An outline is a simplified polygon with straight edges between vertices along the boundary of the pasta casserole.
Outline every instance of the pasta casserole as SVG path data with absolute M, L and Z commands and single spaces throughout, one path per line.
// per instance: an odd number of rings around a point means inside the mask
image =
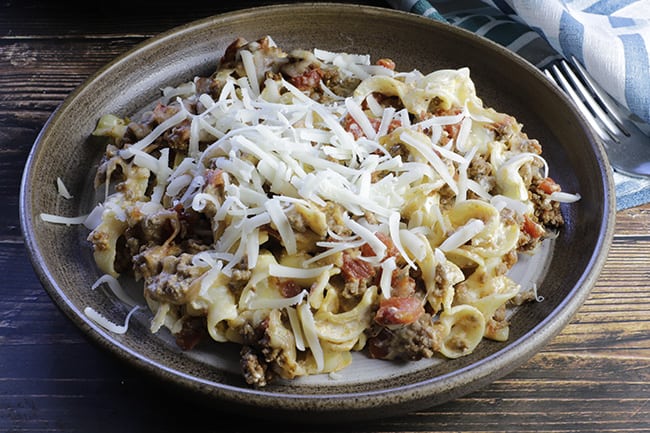
M 250 386 L 263 387 L 275 380 L 339 371 L 351 363 L 353 351 L 381 360 L 450 359 L 470 354 L 484 338 L 506 342 L 509 332 L 508 309 L 536 298 L 535 287 L 523 287 L 507 275 L 521 253 L 531 254 L 564 223 L 559 204 L 578 200 L 552 180 L 539 141 L 528 137 L 515 118 L 483 105 L 467 68 L 438 70 L 425 74 L 417 70 L 400 71 L 391 59 L 317 49 L 283 51 L 269 36 L 250 42 L 238 37 L 225 51 L 214 73 L 164 90 L 157 104 L 129 119 L 106 113 L 93 133 L 107 144 L 94 181 L 105 197 L 85 220 L 103 283 L 129 277 L 140 283 L 151 315 L 151 332 L 167 329 L 183 351 L 211 341 L 239 345 L 242 376 Z M 92 309 L 86 313 L 101 319 Z

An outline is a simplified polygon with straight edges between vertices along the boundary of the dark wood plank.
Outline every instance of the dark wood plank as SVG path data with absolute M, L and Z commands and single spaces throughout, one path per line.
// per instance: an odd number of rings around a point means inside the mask
M 108 40 L 87 38 L 76 38 L 57 41 L 50 38 L 34 40 L 27 44 L 22 40 L 0 39 L 0 52 L 5 54 L 0 60 L 0 126 L 19 126 L 40 129 L 47 119 L 60 103 L 78 86 L 92 74 L 116 57 L 143 40 L 143 38 L 125 38 Z
M 57 35 L 63 37 L 74 35 L 112 35 L 125 33 L 136 36 L 149 36 L 192 21 L 235 10 L 284 3 L 296 3 L 296 0 L 275 1 L 271 0 L 221 0 L 214 2 L 194 2 L 190 5 L 166 0 L 157 1 L 141 0 L 137 2 L 118 0 L 107 2 L 87 2 L 81 3 L 66 1 L 53 2 L 45 0 L 22 0 L 18 2 L 6 2 L 0 6 L 0 29 L 4 30 L 1 34 L 12 37 Z M 390 7 L 386 1 L 378 0 L 358 0 L 354 3 L 383 7 Z M 344 0 L 330 0 L 331 3 L 350 3 Z
M 616 235 L 620 237 L 627 236 L 641 236 L 643 237 L 650 236 L 650 204 L 645 205 L 621 211 L 617 213 L 616 218 L 617 223 L 616 230 Z

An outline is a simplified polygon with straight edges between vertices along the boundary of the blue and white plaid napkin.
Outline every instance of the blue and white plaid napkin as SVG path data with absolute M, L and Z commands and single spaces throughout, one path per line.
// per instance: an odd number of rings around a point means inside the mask
M 429 0 L 388 0 L 392 7 L 443 21 L 471 31 L 494 41 L 517 53 L 538 67 L 542 69 L 558 58 L 575 56 L 583 64 L 594 78 L 614 99 L 641 119 L 650 122 L 650 0 Z M 617 211 L 650 202 L 650 179 L 640 179 L 614 173 L 616 188 Z

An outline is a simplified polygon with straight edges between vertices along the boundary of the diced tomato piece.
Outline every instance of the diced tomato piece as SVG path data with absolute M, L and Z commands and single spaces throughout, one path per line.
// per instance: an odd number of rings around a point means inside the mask
M 276 278 L 275 282 L 281 293 L 283 297 L 288 298 L 298 295 L 302 291 L 302 287 L 297 284 L 294 280 L 286 278 Z
M 295 77 L 291 77 L 290 82 L 295 86 L 302 91 L 311 89 L 315 88 L 319 85 L 323 75 L 323 71 L 318 68 L 306 70 L 303 74 Z
M 352 257 L 348 253 L 343 253 L 343 264 L 341 268 L 342 273 L 345 280 L 349 281 L 367 279 L 374 277 L 376 273 L 375 268 L 369 263 L 361 259 Z
M 394 270 L 391 279 L 392 295 L 395 297 L 407 297 L 411 296 L 415 293 L 416 283 L 414 279 L 405 272 L 401 270 Z
M 365 135 L 362 129 L 352 116 L 347 114 L 343 121 L 343 125 L 344 129 L 352 134 L 356 140 L 360 138 L 365 136 Z
M 557 192 L 561 191 L 561 187 L 551 178 L 549 177 L 545 177 L 538 185 L 539 189 L 546 193 L 547 194 L 552 194 L 553 192 Z
M 381 300 L 379 308 L 375 316 L 375 321 L 379 324 L 384 326 L 395 325 L 406 325 L 414 322 L 425 312 L 421 300 L 414 296 L 409 297 L 393 297 Z
M 374 232 L 375 236 L 387 247 L 384 258 L 395 257 L 399 255 L 399 250 L 395 246 L 391 238 L 385 234 L 381 232 Z M 375 256 L 375 252 L 370 245 L 366 243 L 361 246 L 360 249 L 362 256 L 366 257 Z
M 190 318 L 192 319 L 187 319 L 182 322 L 182 327 L 180 331 L 174 335 L 176 343 L 182 350 L 191 350 L 207 336 L 207 332 L 205 324 L 203 320 L 199 318 Z
M 524 215 L 523 231 L 528 234 L 533 238 L 538 238 L 544 235 L 545 231 L 543 227 L 539 224 L 535 222 L 526 215 Z
M 387 129 L 386 133 L 389 134 L 395 130 L 396 129 L 402 126 L 401 121 L 397 119 L 393 119 L 390 123 Z M 377 118 L 371 118 L 369 119 L 375 131 L 378 131 L 381 124 L 381 119 Z
M 352 133 L 355 139 L 355 140 L 366 136 L 361 127 L 352 116 L 347 114 L 343 121 L 343 126 L 345 130 Z M 387 130 L 387 133 L 390 133 L 401 126 L 401 121 L 395 119 L 391 121 Z M 377 118 L 369 118 L 370 123 L 375 131 L 378 131 L 381 124 L 381 119 Z
M 395 62 L 391 59 L 387 58 L 382 58 L 378 60 L 377 60 L 376 64 L 380 66 L 382 66 L 391 70 L 394 70 L 396 66 Z
M 445 125 L 443 126 L 443 130 L 446 132 L 449 139 L 455 139 L 459 132 L 461 123 Z M 451 116 L 459 114 L 464 110 L 458 107 L 453 107 L 447 110 L 439 109 L 435 111 L 435 116 Z

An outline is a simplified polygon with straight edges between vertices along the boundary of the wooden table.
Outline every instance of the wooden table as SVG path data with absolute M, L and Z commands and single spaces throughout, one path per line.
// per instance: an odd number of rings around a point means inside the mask
M 54 109 L 80 83 L 111 59 L 147 38 L 179 24 L 232 9 L 271 2 L 177 2 L 168 4 L 139 0 L 137 6 L 111 1 L 95 6 L 78 6 L 73 2 L 5 1 L 0 6 L 0 199 L 2 204 L 0 217 L 0 432 L 48 431 L 53 432 L 167 432 L 256 431 L 268 429 L 268 423 L 252 419 L 233 419 L 235 427 L 224 427 L 224 415 L 201 408 L 147 379 L 90 343 L 54 305 L 35 276 L 25 250 L 18 219 L 19 182 L 25 160 L 38 133 Z M 543 351 L 509 375 L 472 394 L 437 407 L 404 416 L 344 427 L 359 432 L 450 431 L 638 432 L 650 430 L 650 205 L 618 212 L 614 242 L 608 261 L 591 295 L 570 324 Z M 340 426 L 312 427 L 314 431 L 343 430 Z M 284 425 L 284 430 L 303 431 L 308 428 Z M 361 2 L 388 7 L 383 1 Z

